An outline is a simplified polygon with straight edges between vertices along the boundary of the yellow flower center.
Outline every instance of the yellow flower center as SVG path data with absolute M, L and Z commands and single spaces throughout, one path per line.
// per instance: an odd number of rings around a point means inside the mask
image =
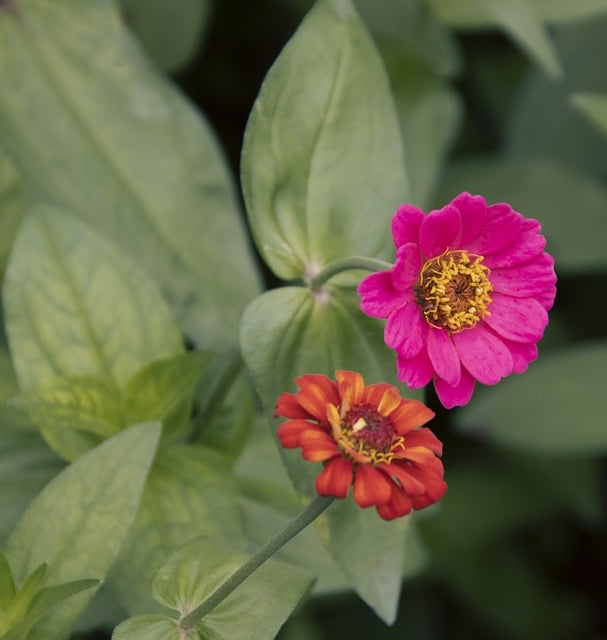
M 368 464 L 390 463 L 399 449 L 404 450 L 404 438 L 398 435 L 391 421 L 377 412 L 376 408 L 369 404 L 357 405 L 350 409 L 341 417 L 339 426 L 333 425 L 335 438 L 342 451 L 358 462 Z
M 422 307 L 423 314 L 429 324 L 436 328 L 443 328 L 451 332 L 457 332 L 474 327 L 478 321 L 490 313 L 487 308 L 491 301 L 492 286 L 489 280 L 490 269 L 482 264 L 483 257 L 467 253 L 467 251 L 447 251 L 443 254 L 426 262 L 421 270 L 419 281 L 415 287 L 415 293 L 418 304 Z

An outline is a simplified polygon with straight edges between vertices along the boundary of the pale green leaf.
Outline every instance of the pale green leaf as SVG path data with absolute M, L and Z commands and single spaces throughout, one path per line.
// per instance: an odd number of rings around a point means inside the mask
M 363 315 L 358 308 L 358 298 L 353 292 L 330 287 L 317 295 L 304 288 L 286 287 L 265 293 L 248 306 L 243 317 L 241 340 L 244 359 L 252 375 L 268 417 L 272 415 L 275 403 L 281 391 L 294 391 L 293 378 L 306 373 L 324 373 L 334 378 L 335 369 L 349 369 L 361 372 L 367 384 L 384 380 L 395 384 L 394 354 L 383 344 L 382 323 Z M 384 523 L 373 510 L 363 511 L 349 498 L 333 505 L 327 514 L 329 530 L 322 530 L 340 568 L 348 577 L 351 585 L 385 621 L 394 621 L 403 567 L 403 523 Z M 281 451 L 290 476 L 297 489 L 309 497 L 315 496 L 314 480 L 323 467 L 302 459 L 299 451 Z M 408 397 L 419 397 L 419 392 L 406 391 L 402 394 Z
M 113 3 L 72 0 L 30 0 L 0 14 L 0 138 L 5 151 L 22 172 L 24 181 L 37 199 L 52 202 L 74 212 L 116 242 L 124 252 L 136 258 L 161 287 L 187 336 L 218 351 L 234 348 L 242 308 L 256 293 L 259 286 L 227 167 L 206 122 L 150 64 L 127 31 Z
M 152 461 L 160 434 L 160 424 L 145 423 L 127 429 L 83 456 L 59 475 L 43 490 L 24 514 L 8 542 L 7 557 L 18 583 L 43 561 L 48 562 L 47 584 L 55 584 L 88 578 L 103 580 L 115 560 L 134 519 L 147 474 Z M 30 640 L 58 640 L 66 637 L 71 625 L 93 595 L 91 590 L 66 601 L 46 616 L 32 630 Z M 40 522 L 44 522 L 44 536 L 40 535 Z
M 307 277 L 337 258 L 354 254 L 385 255 L 390 251 L 390 218 L 397 206 L 408 194 L 398 123 L 387 78 L 378 54 L 349 0 L 320 0 L 304 20 L 267 75 L 252 111 L 245 135 L 242 165 L 243 190 L 254 237 L 265 260 L 275 273 L 285 279 Z
M 573 104 L 581 110 L 603 133 L 607 134 L 607 94 L 585 92 L 587 93 L 575 93 L 572 97 Z
M 217 640 L 272 640 L 281 626 L 311 586 L 312 578 L 301 570 L 271 559 L 257 569 L 222 602 L 209 612 L 197 625 L 203 637 L 211 637 Z M 155 598 L 164 605 L 183 614 L 191 611 L 197 607 L 208 597 L 247 560 L 249 556 L 237 553 L 218 542 L 207 538 L 197 538 L 176 551 L 159 570 L 152 585 Z
M 456 0 L 431 0 L 431 4 L 438 17 L 449 24 L 459 27 L 480 28 L 498 26 L 511 36 L 519 45 L 529 53 L 548 75 L 558 77 L 563 73 L 555 47 L 543 22 L 543 17 L 535 5 L 534 0 Z
M 555 453 L 599 455 L 607 450 L 607 431 L 604 425 L 604 372 L 607 365 L 607 344 L 599 342 L 592 344 L 586 344 L 545 354 L 524 376 L 511 378 L 502 382 L 499 386 L 484 393 L 457 414 L 457 421 L 462 430 L 513 448 Z
M 433 206 L 442 206 L 463 190 L 481 194 L 490 202 L 508 202 L 525 216 L 538 219 L 547 238 L 547 249 L 555 258 L 558 272 L 580 272 L 607 268 L 607 254 L 604 249 L 607 236 L 607 189 L 598 181 L 581 175 L 565 166 L 549 161 L 480 156 L 456 163 L 446 173 Z
M 112 635 L 112 640 L 199 640 L 200 637 L 197 632 L 193 630 L 185 635 L 180 631 L 176 620 L 164 616 L 156 615 L 143 615 L 128 619 L 121 623 L 114 631 Z
M 555 23 L 587 19 L 607 12 L 607 0 L 576 0 L 574 3 L 570 0 L 532 0 L 532 4 L 536 13 L 542 17 L 546 22 Z
M 33 617 L 38 618 L 61 602 L 82 591 L 99 586 L 99 580 L 83 579 L 42 588 L 35 595 L 31 602 L 27 613 L 28 617 Z
M 0 274 L 3 273 L 9 252 L 23 214 L 25 203 L 25 197 L 24 188 L 16 171 L 7 157 L 0 148 Z
M 48 569 L 48 563 L 43 562 L 31 572 L 19 587 L 13 600 L 10 604 L 9 614 L 15 622 L 21 621 L 25 618 L 33 599 L 41 589 L 45 579 Z
M 204 535 L 223 540 L 235 548 L 243 548 L 245 544 L 240 513 L 236 500 L 237 489 L 228 464 L 222 457 L 209 450 L 199 446 L 172 445 L 159 453 L 150 473 L 137 518 L 125 543 L 110 579 L 111 588 L 119 595 L 120 601 L 131 615 L 154 612 L 154 603 L 151 596 L 150 585 L 153 575 L 172 551 L 197 536 Z
M 120 0 L 127 24 L 134 31 L 148 54 L 159 67 L 168 72 L 177 71 L 186 64 L 195 54 L 209 17 L 212 0 L 173 0 L 169 3 L 164 0 Z

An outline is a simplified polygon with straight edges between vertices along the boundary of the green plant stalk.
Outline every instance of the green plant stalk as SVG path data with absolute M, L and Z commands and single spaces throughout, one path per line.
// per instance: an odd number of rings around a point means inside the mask
M 284 545 L 299 533 L 323 512 L 333 501 L 333 497 L 318 496 L 307 505 L 284 529 L 271 539 L 253 556 L 242 565 L 197 608 L 181 619 L 180 624 L 181 629 L 186 630 L 192 629 L 196 623 L 225 599 L 249 576 Z
M 393 264 L 377 259 L 359 256 L 338 259 L 333 262 L 323 269 L 309 280 L 307 284 L 311 290 L 318 290 L 326 281 L 344 271 L 360 269 L 374 272 L 389 270 L 393 267 Z

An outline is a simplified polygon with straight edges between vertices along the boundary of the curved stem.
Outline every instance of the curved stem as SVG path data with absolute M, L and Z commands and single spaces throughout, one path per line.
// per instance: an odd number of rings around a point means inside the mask
M 318 496 L 279 533 L 269 541 L 253 556 L 242 565 L 197 608 L 186 616 L 180 622 L 180 627 L 185 630 L 190 629 L 203 617 L 230 595 L 241 583 L 285 544 L 293 538 L 325 510 L 334 501 L 333 497 Z
M 327 280 L 344 271 L 357 269 L 361 269 L 369 271 L 379 271 L 390 270 L 393 265 L 387 262 L 377 259 L 359 256 L 338 259 L 330 264 L 309 280 L 308 285 L 312 290 L 318 290 Z

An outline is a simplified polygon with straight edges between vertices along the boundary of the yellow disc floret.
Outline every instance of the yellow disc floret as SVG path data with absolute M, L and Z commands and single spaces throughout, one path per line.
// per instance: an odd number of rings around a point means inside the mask
M 416 298 L 421 307 L 427 322 L 433 327 L 445 329 L 453 333 L 474 327 L 479 320 L 489 314 L 488 307 L 491 301 L 492 286 L 489 280 L 490 269 L 482 264 L 483 257 L 472 254 L 463 251 L 447 251 L 443 254 L 426 262 L 421 270 L 419 281 L 415 287 Z

